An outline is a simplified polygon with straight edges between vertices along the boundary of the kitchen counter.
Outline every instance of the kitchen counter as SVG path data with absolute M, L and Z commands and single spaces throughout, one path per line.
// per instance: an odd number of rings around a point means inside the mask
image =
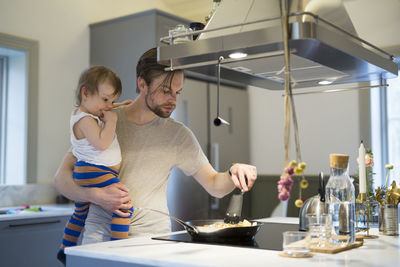
M 27 219 L 42 218 L 48 217 L 61 216 L 72 215 L 74 208 L 74 204 L 56 204 L 52 205 L 33 205 L 30 207 L 40 207 L 43 211 L 35 212 L 30 212 L 15 214 L 5 214 L 6 211 L 12 209 L 22 209 L 24 206 L 4 207 L 0 207 L 0 221 L 19 220 Z
M 238 266 L 293 266 L 297 267 L 308 266 L 396 266 L 400 261 L 400 238 L 380 235 L 378 239 L 366 239 L 362 247 L 334 254 L 313 253 L 313 258 L 287 258 L 279 256 L 280 251 L 267 250 L 250 248 L 243 248 L 228 246 L 199 244 L 168 241 L 153 240 L 149 237 L 144 237 L 79 246 L 66 249 L 67 259 L 67 266 L 87 266 L 91 264 L 99 267 L 112 265 L 117 266 L 227 266 L 231 267 Z M 276 218 L 257 220 L 265 222 L 291 223 L 298 224 L 298 218 Z M 378 236 L 378 229 L 374 228 L 369 232 Z
M 18 266 L 41 267 L 45 266 L 58 267 L 64 266 L 56 259 L 56 255 L 60 246 L 65 225 L 73 212 L 73 205 L 55 205 L 31 205 L 31 208 L 36 207 L 40 207 L 42 211 L 30 212 L 25 212 L 17 214 L 4 214 L 9 210 L 15 210 L 25 208 L 21 206 L 0 207 L 0 266 Z

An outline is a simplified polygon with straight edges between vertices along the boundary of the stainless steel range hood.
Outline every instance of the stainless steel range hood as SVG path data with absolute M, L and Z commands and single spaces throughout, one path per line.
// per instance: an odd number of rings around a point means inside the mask
M 284 82 L 284 57 L 281 19 L 280 0 L 223 0 L 204 30 L 198 32 L 201 36 L 196 40 L 178 44 L 160 45 L 158 49 L 158 61 L 166 62 L 170 69 L 185 69 L 203 76 L 215 78 L 218 60 L 221 56 L 225 59 L 221 61 L 221 78 L 227 80 L 242 84 L 255 86 L 273 90 L 282 90 Z M 341 0 L 289 0 L 289 39 L 291 55 L 291 75 L 296 84 L 293 88 L 316 87 L 322 81 L 327 81 L 335 84 L 376 80 L 382 78 L 389 79 L 397 76 L 398 68 L 391 55 L 367 42 L 359 38 Z M 247 57 L 239 59 L 233 59 L 228 56 L 236 52 L 246 53 Z M 163 42 L 169 38 L 162 38 Z

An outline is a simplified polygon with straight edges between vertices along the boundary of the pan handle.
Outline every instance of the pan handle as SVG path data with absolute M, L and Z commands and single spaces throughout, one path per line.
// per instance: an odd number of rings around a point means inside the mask
M 189 232 L 191 232 L 197 234 L 199 233 L 199 230 L 194 226 L 188 224 L 182 220 L 176 217 L 164 212 L 157 210 L 149 208 L 137 207 L 136 206 L 135 210 L 147 210 L 155 212 L 162 214 L 171 218 L 180 224 Z

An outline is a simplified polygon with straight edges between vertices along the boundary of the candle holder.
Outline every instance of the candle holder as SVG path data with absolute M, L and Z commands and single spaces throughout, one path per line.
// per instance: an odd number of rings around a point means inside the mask
M 370 235 L 369 231 L 370 231 L 371 208 L 372 207 L 370 202 L 367 197 L 367 193 L 360 193 L 358 197 L 358 199 L 357 203 L 359 206 L 358 210 L 356 212 L 356 228 L 357 232 L 364 233 L 366 234 L 361 235 L 363 238 L 368 239 L 375 239 L 379 237 L 376 235 Z M 366 226 L 365 229 L 360 229 L 359 226 L 359 222 L 363 221 L 365 221 L 361 219 L 364 218 L 366 222 Z

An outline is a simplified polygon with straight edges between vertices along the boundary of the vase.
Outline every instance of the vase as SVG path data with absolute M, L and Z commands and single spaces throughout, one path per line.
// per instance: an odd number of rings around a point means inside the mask
M 363 203 L 358 202 L 357 201 L 355 206 L 356 210 L 356 231 L 359 232 L 366 231 L 371 228 L 376 227 L 378 227 L 379 221 L 379 213 L 380 204 L 376 201 L 368 201 Z
M 395 236 L 399 235 L 399 224 L 398 209 L 398 205 L 396 204 L 387 204 L 383 205 L 380 205 L 379 212 L 379 229 L 380 233 L 384 235 Z

